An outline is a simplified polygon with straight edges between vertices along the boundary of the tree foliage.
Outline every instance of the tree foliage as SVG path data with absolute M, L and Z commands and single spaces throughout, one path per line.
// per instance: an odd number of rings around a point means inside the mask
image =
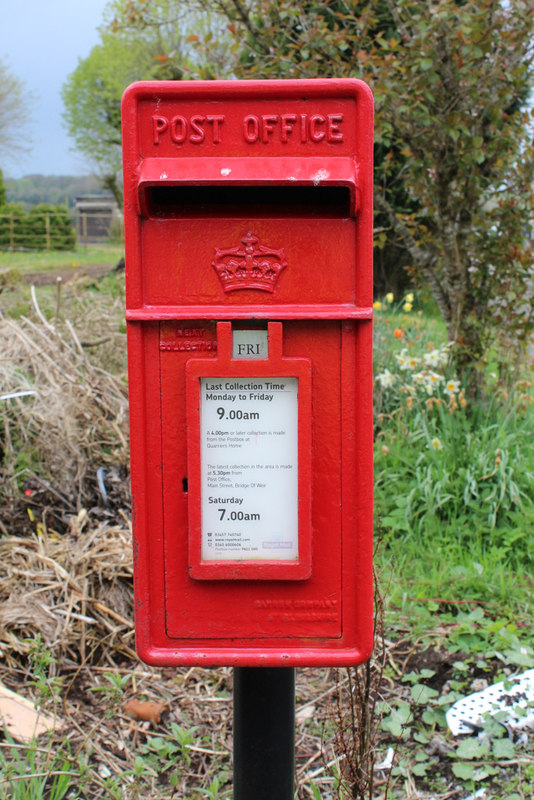
M 7 191 L 3 176 L 2 170 L 0 168 L 0 209 L 7 201 Z
M 189 77 L 214 78 L 215 72 L 198 49 L 199 35 L 190 31 L 209 32 L 209 13 L 201 18 L 185 6 L 168 0 L 143 0 L 137 4 L 130 0 L 113 0 L 106 9 L 106 26 L 101 29 L 99 44 L 93 48 L 87 58 L 79 61 L 77 68 L 68 78 L 63 88 L 64 118 L 68 132 L 78 149 L 94 164 L 103 186 L 113 193 L 118 202 L 122 207 L 122 194 L 119 184 L 119 175 L 121 168 L 121 126 L 120 107 L 122 94 L 130 83 L 140 80 L 181 80 Z M 216 59 L 223 48 L 213 43 Z
M 429 284 L 445 321 L 450 339 L 460 344 L 460 361 L 466 366 L 477 365 L 497 338 L 504 338 L 508 346 L 530 330 L 530 300 L 532 296 L 532 252 L 528 242 L 528 226 L 532 212 L 532 154 L 527 111 L 522 111 L 532 84 L 533 1 L 513 0 L 506 4 L 489 0 L 473 2 L 401 0 L 389 3 L 286 4 L 260 2 L 250 8 L 256 13 L 243 19 L 240 3 L 223 2 L 235 23 L 250 31 L 242 57 L 250 76 L 260 70 L 269 74 L 293 74 L 319 75 L 332 72 L 335 51 L 343 55 L 337 73 L 362 76 L 372 85 L 376 100 L 376 137 L 385 154 L 376 171 L 375 203 L 410 254 L 413 276 Z M 407 198 L 399 206 L 399 184 Z M 388 29 L 388 14 L 394 25 Z
M 117 179 L 121 166 L 120 98 L 125 87 L 135 80 L 156 77 L 157 71 L 153 56 L 137 38 L 130 36 L 116 36 L 110 33 L 103 33 L 101 44 L 94 47 L 87 58 L 80 61 L 77 68 L 68 78 L 63 88 L 64 118 L 68 132 L 74 141 L 77 149 L 82 152 L 96 168 L 103 184 L 112 191 L 121 206 L 122 198 Z
M 363 70 L 372 76 L 377 99 L 377 128 L 379 140 L 387 147 L 396 146 L 405 158 L 399 177 L 416 210 L 393 207 L 390 194 L 377 185 L 374 199 L 411 255 L 413 274 L 429 284 L 446 324 L 450 340 L 458 342 L 460 366 L 477 367 L 497 339 L 505 347 L 524 341 L 531 328 L 530 301 L 533 291 L 532 251 L 528 238 L 533 209 L 532 182 L 534 178 L 532 145 L 528 111 L 523 111 L 532 82 L 533 3 L 519 0 L 505 4 L 487 0 L 464 4 L 447 0 L 425 4 L 404 0 L 393 7 L 398 33 L 388 41 L 377 40 L 373 51 L 361 57 Z M 388 170 L 387 157 L 381 171 Z
M 89 194 L 102 194 L 102 190 L 98 179 L 94 176 L 60 176 L 36 174 L 30 174 L 20 178 L 6 178 L 5 185 L 7 192 L 7 198 L 10 202 L 22 205 L 26 210 L 38 204 L 45 203 L 54 205 L 65 204 L 70 208 L 74 207 L 76 197 Z M 1 187 L 0 189 L 0 206 L 1 204 Z
M 15 151 L 22 149 L 20 133 L 21 126 L 25 125 L 28 119 L 27 109 L 28 103 L 24 101 L 24 84 L 14 75 L 10 71 L 0 59 L 0 154 L 4 157 Z M 26 137 L 23 144 L 28 145 Z
M 429 286 L 445 321 L 450 339 L 456 342 L 459 364 L 465 373 L 481 365 L 491 349 L 500 344 L 501 362 L 510 362 L 509 347 L 520 347 L 532 329 L 531 302 L 533 291 L 532 249 L 529 240 L 533 209 L 533 160 L 531 119 L 526 103 L 532 84 L 534 0 L 429 0 L 370 0 L 336 0 L 326 3 L 304 0 L 199 0 L 199 6 L 223 14 L 236 44 L 233 72 L 239 77 L 309 77 L 348 76 L 364 78 L 375 92 L 377 159 L 375 175 L 375 206 L 408 256 L 411 277 Z
M 217 41 L 210 31 L 186 37 L 197 54 L 196 64 L 217 64 L 225 76 L 252 78 L 277 77 L 360 77 L 372 85 L 376 106 L 376 140 L 375 205 L 380 215 L 381 242 L 391 247 L 393 237 L 405 259 L 412 279 L 430 287 L 446 324 L 449 338 L 455 342 L 459 368 L 475 375 L 490 351 L 503 363 L 510 363 L 510 346 L 519 350 L 532 329 L 531 302 L 534 289 L 530 229 L 533 211 L 534 162 L 531 121 L 526 101 L 532 88 L 534 0 L 394 0 L 236 0 L 190 0 L 184 6 L 225 19 L 223 38 L 230 36 L 233 43 L 225 52 L 227 60 L 217 61 Z M 174 0 L 121 0 L 113 25 L 127 34 L 158 35 L 160 63 L 183 67 L 183 55 L 165 44 L 184 4 Z M 187 76 L 198 77 L 202 70 L 191 69 Z M 154 10 L 163 9 L 164 21 Z

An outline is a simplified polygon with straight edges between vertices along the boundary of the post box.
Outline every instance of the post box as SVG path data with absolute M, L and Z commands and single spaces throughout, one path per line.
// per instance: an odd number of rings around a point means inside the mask
M 130 85 L 123 98 L 123 129 L 127 310 L 136 629 L 137 652 L 145 662 L 164 665 L 309 666 L 356 664 L 368 658 L 372 645 L 372 102 L 369 88 L 357 79 L 265 81 L 145 82 Z

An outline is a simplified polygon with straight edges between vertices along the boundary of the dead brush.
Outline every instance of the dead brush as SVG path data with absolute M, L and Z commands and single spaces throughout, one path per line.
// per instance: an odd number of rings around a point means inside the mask
M 377 767 L 378 742 L 382 713 L 380 709 L 383 698 L 384 671 L 388 657 L 388 644 L 385 639 L 384 618 L 384 599 L 380 589 L 379 580 L 375 571 L 374 582 L 374 648 L 372 656 L 365 664 L 349 668 L 344 673 L 346 680 L 339 680 L 335 717 L 334 749 L 339 767 L 339 777 L 335 791 L 337 800 L 375 800 L 375 790 L 381 787 L 381 799 L 387 796 L 391 771 L 387 769 L 388 776 L 378 781 L 380 771 Z
M 2 580 L 0 584 L 0 654 L 4 662 L 16 670 L 20 665 L 20 656 L 28 653 L 30 644 L 39 634 L 44 645 L 61 663 L 94 664 L 105 658 L 107 663 L 113 664 L 113 658 L 135 658 L 133 647 L 133 600 L 131 530 L 127 521 L 123 526 L 103 524 L 90 529 L 87 512 L 83 511 L 71 517 L 69 530 L 60 535 L 41 522 L 35 521 L 35 528 L 31 535 L 0 538 L 0 561 L 2 565 Z
M 54 311 L 55 319 L 69 319 L 84 350 L 88 354 L 92 364 L 100 367 L 118 377 L 126 375 L 126 332 L 124 316 L 125 302 L 123 276 L 116 276 L 116 272 L 110 274 L 115 277 L 104 276 L 100 279 L 92 279 L 88 276 L 81 276 L 68 282 L 61 290 L 61 303 L 57 299 Z
M 37 319 L 22 318 L 16 320 L 0 317 L 0 467 L 2 472 L 0 499 L 7 508 L 17 494 L 17 487 L 28 478 L 43 482 L 52 493 L 74 511 L 90 505 L 95 483 L 95 468 L 99 466 L 126 466 L 128 461 L 127 418 L 127 389 L 111 374 L 89 359 L 70 321 L 58 321 L 53 325 L 44 318 L 33 294 Z

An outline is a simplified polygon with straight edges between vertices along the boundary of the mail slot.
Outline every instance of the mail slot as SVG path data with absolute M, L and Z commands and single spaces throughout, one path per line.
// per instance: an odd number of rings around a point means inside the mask
M 130 85 L 123 98 L 123 130 L 127 312 L 137 653 L 148 663 L 167 665 L 309 666 L 358 664 L 370 656 L 372 634 L 372 98 L 364 82 L 349 80 L 146 82 Z

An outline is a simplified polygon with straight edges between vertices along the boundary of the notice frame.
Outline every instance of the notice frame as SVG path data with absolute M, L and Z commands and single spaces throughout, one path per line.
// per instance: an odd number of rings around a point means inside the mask
M 232 359 L 232 323 L 217 322 L 217 354 L 215 358 L 190 359 L 186 366 L 187 436 L 188 456 L 188 567 L 191 578 L 203 580 L 304 580 L 311 576 L 311 529 L 312 441 L 311 360 L 304 358 L 283 357 L 283 325 L 279 322 L 268 322 L 268 357 L 257 359 Z M 251 510 L 250 502 L 262 495 L 243 488 L 238 492 L 218 492 L 214 487 L 213 468 L 208 476 L 206 461 L 208 435 L 215 432 L 203 417 L 212 400 L 207 401 L 206 386 L 221 386 L 230 386 L 284 387 L 284 400 L 272 398 L 281 414 L 282 437 L 288 440 L 285 465 L 290 489 L 276 481 L 278 476 L 265 479 L 263 497 L 270 492 L 269 500 L 274 504 L 279 502 L 290 509 L 287 531 L 281 535 L 270 535 L 260 518 L 264 515 Z M 226 500 L 228 504 L 226 513 L 224 503 L 215 503 L 217 515 L 237 521 L 233 528 L 248 526 L 250 531 L 263 529 L 264 535 L 260 536 L 262 554 L 256 557 L 253 552 L 239 552 L 244 538 L 237 537 L 235 550 L 227 538 L 226 550 L 208 547 L 218 535 L 224 538 L 222 521 L 216 522 L 207 501 Z M 240 427 L 261 427 L 257 421 L 261 416 L 249 413 Z M 226 422 L 231 412 L 225 411 L 229 406 L 222 401 L 216 409 Z M 283 431 L 285 419 L 288 429 L 292 419 L 296 422 L 296 441 L 293 446 L 291 430 Z M 250 487 L 252 480 L 245 472 L 240 476 L 242 487 Z M 256 468 L 253 478 L 262 473 L 262 445 Z M 210 441 L 219 442 L 224 449 L 230 440 L 216 435 Z M 239 461 L 239 449 L 246 453 L 246 444 L 238 444 L 235 453 Z M 247 409 L 251 408 L 250 398 L 256 396 L 249 391 Z M 223 425 L 223 434 L 227 434 L 229 425 Z M 290 455 L 295 445 L 296 459 Z

